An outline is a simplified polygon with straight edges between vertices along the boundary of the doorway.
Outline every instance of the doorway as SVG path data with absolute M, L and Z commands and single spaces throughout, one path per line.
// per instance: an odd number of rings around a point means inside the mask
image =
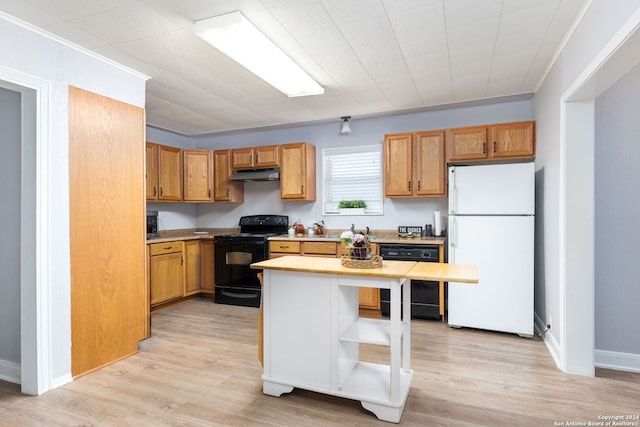
M 18 206 L 15 210 L 19 215 L 18 237 L 13 247 L 18 265 L 14 273 L 19 279 L 19 308 L 11 315 L 10 334 L 20 338 L 8 338 L 14 346 L 19 345 L 9 357 L 15 359 L 19 353 L 19 361 L 10 364 L 14 369 L 8 371 L 21 386 L 22 393 L 36 395 L 44 393 L 51 388 L 50 355 L 51 334 L 48 316 L 50 312 L 49 291 L 50 282 L 48 261 L 50 209 L 47 173 L 50 168 L 49 114 L 50 108 L 50 89 L 48 81 L 11 69 L 0 67 L 0 87 L 18 94 L 20 115 L 18 141 L 11 142 L 18 145 L 15 172 L 20 178 L 13 184 L 19 187 Z
M 569 373 L 593 376 L 595 371 L 595 308 L 594 304 L 595 284 L 595 273 L 593 268 L 585 269 L 585 260 L 589 260 L 588 265 L 595 266 L 594 234 L 583 231 L 595 228 L 594 213 L 594 175 L 595 117 L 594 103 L 597 97 L 612 86 L 623 76 L 639 63 L 637 53 L 640 48 L 640 11 L 629 18 L 626 24 L 615 34 L 607 45 L 562 96 L 563 113 L 561 124 L 563 131 L 561 142 L 561 226 L 560 240 L 561 272 L 561 292 L 560 324 L 563 329 L 560 369 Z

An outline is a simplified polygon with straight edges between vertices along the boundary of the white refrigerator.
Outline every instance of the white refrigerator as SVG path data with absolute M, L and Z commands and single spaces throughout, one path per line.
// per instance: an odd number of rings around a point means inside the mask
M 479 283 L 475 284 L 448 282 L 448 324 L 453 327 L 467 327 L 512 333 L 525 337 L 533 337 L 534 315 L 534 225 L 535 199 L 535 175 L 534 162 L 491 165 L 453 166 L 449 168 L 448 263 L 474 264 L 478 267 Z

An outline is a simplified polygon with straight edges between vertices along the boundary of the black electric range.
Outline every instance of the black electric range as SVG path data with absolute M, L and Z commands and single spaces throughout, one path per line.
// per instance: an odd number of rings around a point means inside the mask
M 257 275 L 261 270 L 250 269 L 250 264 L 267 259 L 268 255 L 268 237 L 287 233 L 288 227 L 288 216 L 278 215 L 252 215 L 241 217 L 239 221 L 240 233 L 214 236 L 215 260 L 215 287 L 214 302 L 219 303 L 255 307 L 260 307 L 261 288 Z

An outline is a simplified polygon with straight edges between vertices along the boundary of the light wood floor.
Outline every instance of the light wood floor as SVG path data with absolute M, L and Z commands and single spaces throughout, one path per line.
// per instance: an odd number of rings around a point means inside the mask
M 257 309 L 213 304 L 210 300 L 196 299 L 152 315 L 152 338 L 142 342 L 138 354 L 37 397 L 19 395 L 19 386 L 0 381 L 0 426 L 67 426 L 71 425 L 124 426 L 389 426 L 394 424 L 379 421 L 357 402 L 297 389 L 279 398 L 263 395 L 261 391 L 261 368 L 256 357 Z M 640 374 L 599 370 L 596 379 L 564 374 L 556 368 L 543 342 L 538 338 L 524 339 L 514 335 L 464 329 L 456 330 L 434 321 L 413 321 L 412 326 L 412 367 L 415 373 L 406 408 L 400 424 L 404 426 L 555 426 L 554 422 L 596 422 L 601 415 L 640 415 Z M 360 353 L 368 360 L 386 362 L 386 348 L 363 346 Z

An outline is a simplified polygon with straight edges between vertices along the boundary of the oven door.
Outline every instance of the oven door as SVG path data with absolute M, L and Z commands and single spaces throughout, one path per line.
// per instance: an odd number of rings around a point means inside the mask
M 215 302 L 219 303 L 259 307 L 260 303 L 261 287 L 257 275 L 260 270 L 251 269 L 249 264 L 266 259 L 266 244 L 264 240 L 223 240 L 215 242 L 215 275 L 216 279 L 215 294 Z

